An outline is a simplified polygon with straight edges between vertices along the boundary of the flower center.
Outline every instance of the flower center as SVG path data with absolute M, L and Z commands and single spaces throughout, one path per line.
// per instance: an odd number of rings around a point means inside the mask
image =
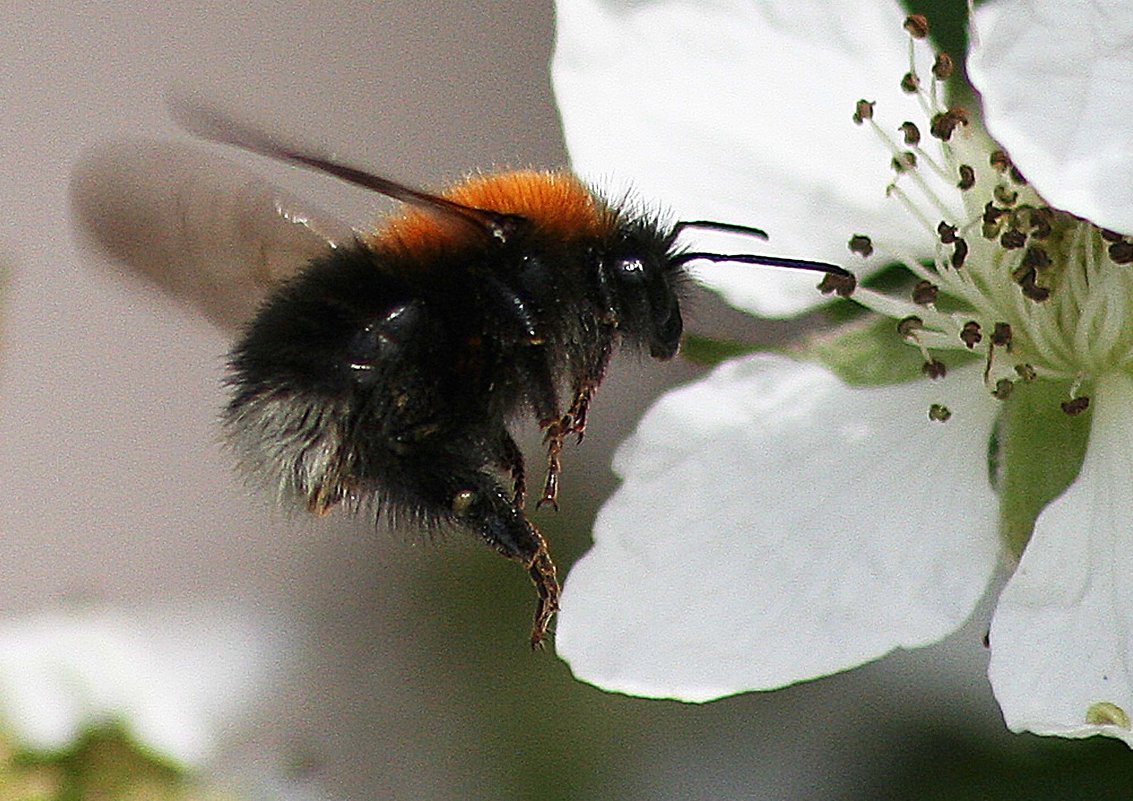
M 871 310 L 898 320 L 898 333 L 923 352 L 928 376 L 943 376 L 946 362 L 933 353 L 960 350 L 984 355 L 984 385 L 997 398 L 1006 399 L 1016 382 L 1039 378 L 1069 381 L 1070 395 L 1062 405 L 1067 414 L 1078 414 L 1089 404 L 1081 388 L 1109 370 L 1133 368 L 1133 243 L 1129 238 L 1103 230 L 1088 221 L 1046 205 L 1011 162 L 973 122 L 963 108 L 945 106 L 942 86 L 952 74 L 952 60 L 945 54 L 936 54 L 927 86 L 917 71 L 916 57 L 925 44 L 923 20 L 913 16 L 905 23 L 910 35 L 910 71 L 902 78 L 902 88 L 916 95 L 928 121 L 929 143 L 922 144 L 921 127 L 905 120 L 892 135 L 874 120 L 874 103 L 859 101 L 853 119 L 872 128 L 889 147 L 895 176 L 886 192 L 901 203 L 936 242 L 931 265 L 914 255 L 857 234 L 850 242 L 851 250 L 865 256 L 877 249 L 912 271 L 918 281 L 905 298 L 859 286 L 852 298 Z

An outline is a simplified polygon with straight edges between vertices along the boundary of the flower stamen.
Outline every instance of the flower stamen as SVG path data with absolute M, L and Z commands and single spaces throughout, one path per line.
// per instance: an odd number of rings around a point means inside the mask
M 873 290 L 859 289 L 853 298 L 872 311 L 900 320 L 899 335 L 922 352 L 925 374 L 939 378 L 943 364 L 931 350 L 962 350 L 984 354 L 983 382 L 987 391 L 1001 401 L 1010 398 L 1016 382 L 1043 379 L 1074 381 L 1071 397 L 1063 406 L 1071 415 L 1088 408 L 1088 399 L 1078 394 L 1080 385 L 1117 366 L 1133 367 L 1133 271 L 1115 268 L 1133 262 L 1133 237 L 1102 231 L 1089 222 L 1046 206 L 1003 150 L 993 147 L 963 108 L 939 104 L 936 89 L 955 72 L 948 54 L 935 54 L 930 85 L 926 87 L 916 73 L 916 57 L 928 30 L 916 16 L 909 18 L 909 69 L 902 86 L 916 95 L 930 122 L 933 150 L 915 121 L 905 120 L 890 136 L 876 116 L 876 103 L 860 101 L 854 119 L 868 123 L 887 148 L 896 173 L 886 190 L 935 239 L 937 251 L 930 265 L 888 243 L 856 235 L 850 249 L 866 257 L 878 249 L 906 267 L 917 280 L 910 296 L 900 298 Z M 943 295 L 960 304 L 946 303 L 942 312 L 937 303 Z

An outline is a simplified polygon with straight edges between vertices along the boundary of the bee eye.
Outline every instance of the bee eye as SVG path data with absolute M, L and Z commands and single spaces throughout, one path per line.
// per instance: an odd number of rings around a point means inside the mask
M 638 257 L 631 257 L 619 259 L 615 262 L 615 269 L 619 277 L 623 280 L 634 282 L 642 282 L 645 278 L 645 265 L 642 259 Z

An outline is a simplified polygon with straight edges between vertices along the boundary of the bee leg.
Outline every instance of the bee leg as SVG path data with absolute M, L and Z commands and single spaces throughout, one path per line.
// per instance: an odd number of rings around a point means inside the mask
M 570 419 L 569 433 L 577 435 L 577 440 L 580 444 L 584 437 L 590 404 L 604 378 L 613 352 L 611 347 L 603 347 L 596 359 L 592 361 L 589 367 L 578 380 L 575 387 L 575 397 L 567 414 Z
M 561 454 L 566 437 L 575 434 L 580 443 L 584 436 L 590 404 L 605 375 L 612 353 L 612 348 L 604 347 L 590 363 L 589 367 L 576 379 L 574 400 L 566 413 L 556 417 L 544 418 L 540 423 L 544 433 L 544 442 L 548 450 L 548 467 L 542 495 L 537 507 L 549 504 L 558 511 L 557 498 L 561 468 Z
M 569 431 L 572 419 L 568 414 L 557 417 L 543 420 L 540 425 L 544 431 L 544 443 L 547 447 L 548 455 L 548 466 L 542 494 L 536 508 L 540 508 L 549 503 L 553 509 L 558 511 L 557 497 L 561 470 L 561 455 L 565 438 Z
M 540 542 L 540 547 L 527 565 L 528 571 L 537 590 L 538 597 L 529 644 L 533 650 L 541 648 L 551 619 L 559 609 L 560 588 L 557 579 L 555 566 L 550 556 L 546 543 L 538 529 L 532 526 L 533 532 Z
M 558 477 L 561 470 L 560 456 L 566 435 L 564 424 L 568 421 L 561 411 L 556 384 L 554 377 L 547 364 L 546 357 L 541 348 L 529 348 L 530 362 L 530 374 L 536 378 L 532 383 L 532 392 L 530 399 L 541 429 L 544 433 L 544 443 L 547 447 L 548 455 L 547 474 L 542 495 L 536 506 L 540 508 L 546 504 L 551 504 L 554 509 L 558 510 L 557 499 Z
M 540 532 L 513 503 L 507 500 L 503 490 L 490 477 L 482 476 L 475 486 L 459 490 L 452 498 L 452 509 L 457 518 L 466 526 L 476 529 L 485 541 L 503 555 L 520 562 L 527 570 L 536 588 L 538 596 L 530 640 L 533 649 L 539 648 L 545 638 L 550 621 L 558 609 L 560 591 L 555 568 L 545 540 Z
M 498 463 L 500 468 L 509 472 L 513 483 L 513 505 L 520 509 L 524 507 L 526 500 L 526 479 L 524 458 L 521 450 L 509 432 L 505 429 L 501 432 L 499 444 Z
M 515 326 L 526 347 L 522 349 L 520 358 L 526 361 L 527 372 L 531 377 L 532 392 L 531 401 L 537 417 L 545 429 L 546 422 L 559 418 L 559 402 L 555 376 L 547 362 L 546 340 L 534 310 L 521 293 L 494 275 L 488 274 L 483 277 L 483 285 L 494 308 Z M 516 507 L 523 508 L 526 498 L 526 486 L 521 455 L 512 440 L 509 448 L 516 453 L 505 452 L 503 468 L 511 470 L 515 488 Z M 546 488 L 538 506 L 550 502 L 557 511 L 557 475 L 561 468 L 558 457 L 562 444 L 560 435 L 557 446 L 552 442 L 550 446 L 553 453 L 549 455 L 548 486 L 553 472 L 556 487 L 549 496 Z

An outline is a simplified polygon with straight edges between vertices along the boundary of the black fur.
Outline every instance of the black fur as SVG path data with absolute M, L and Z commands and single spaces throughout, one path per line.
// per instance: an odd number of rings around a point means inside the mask
M 674 262 L 673 237 L 650 218 L 628 214 L 604 236 L 563 239 L 541 235 L 535 226 L 521 226 L 504 241 L 470 236 L 463 245 L 426 255 L 359 243 L 329 252 L 269 298 L 231 354 L 231 398 L 225 413 L 226 432 L 245 469 L 282 496 L 321 513 L 340 502 L 375 503 L 381 517 L 427 525 L 449 523 L 470 529 L 502 553 L 532 568 L 541 554 L 550 573 L 548 594 L 558 593 L 545 544 L 522 510 L 525 485 L 523 459 L 507 427 L 522 414 L 534 415 L 552 442 L 546 500 L 554 501 L 558 461 L 554 440 L 583 430 L 589 398 L 602 380 L 608 359 L 619 341 L 666 359 L 676 354 L 682 329 L 679 294 L 685 271 Z M 500 473 L 511 473 L 512 487 L 505 487 Z

